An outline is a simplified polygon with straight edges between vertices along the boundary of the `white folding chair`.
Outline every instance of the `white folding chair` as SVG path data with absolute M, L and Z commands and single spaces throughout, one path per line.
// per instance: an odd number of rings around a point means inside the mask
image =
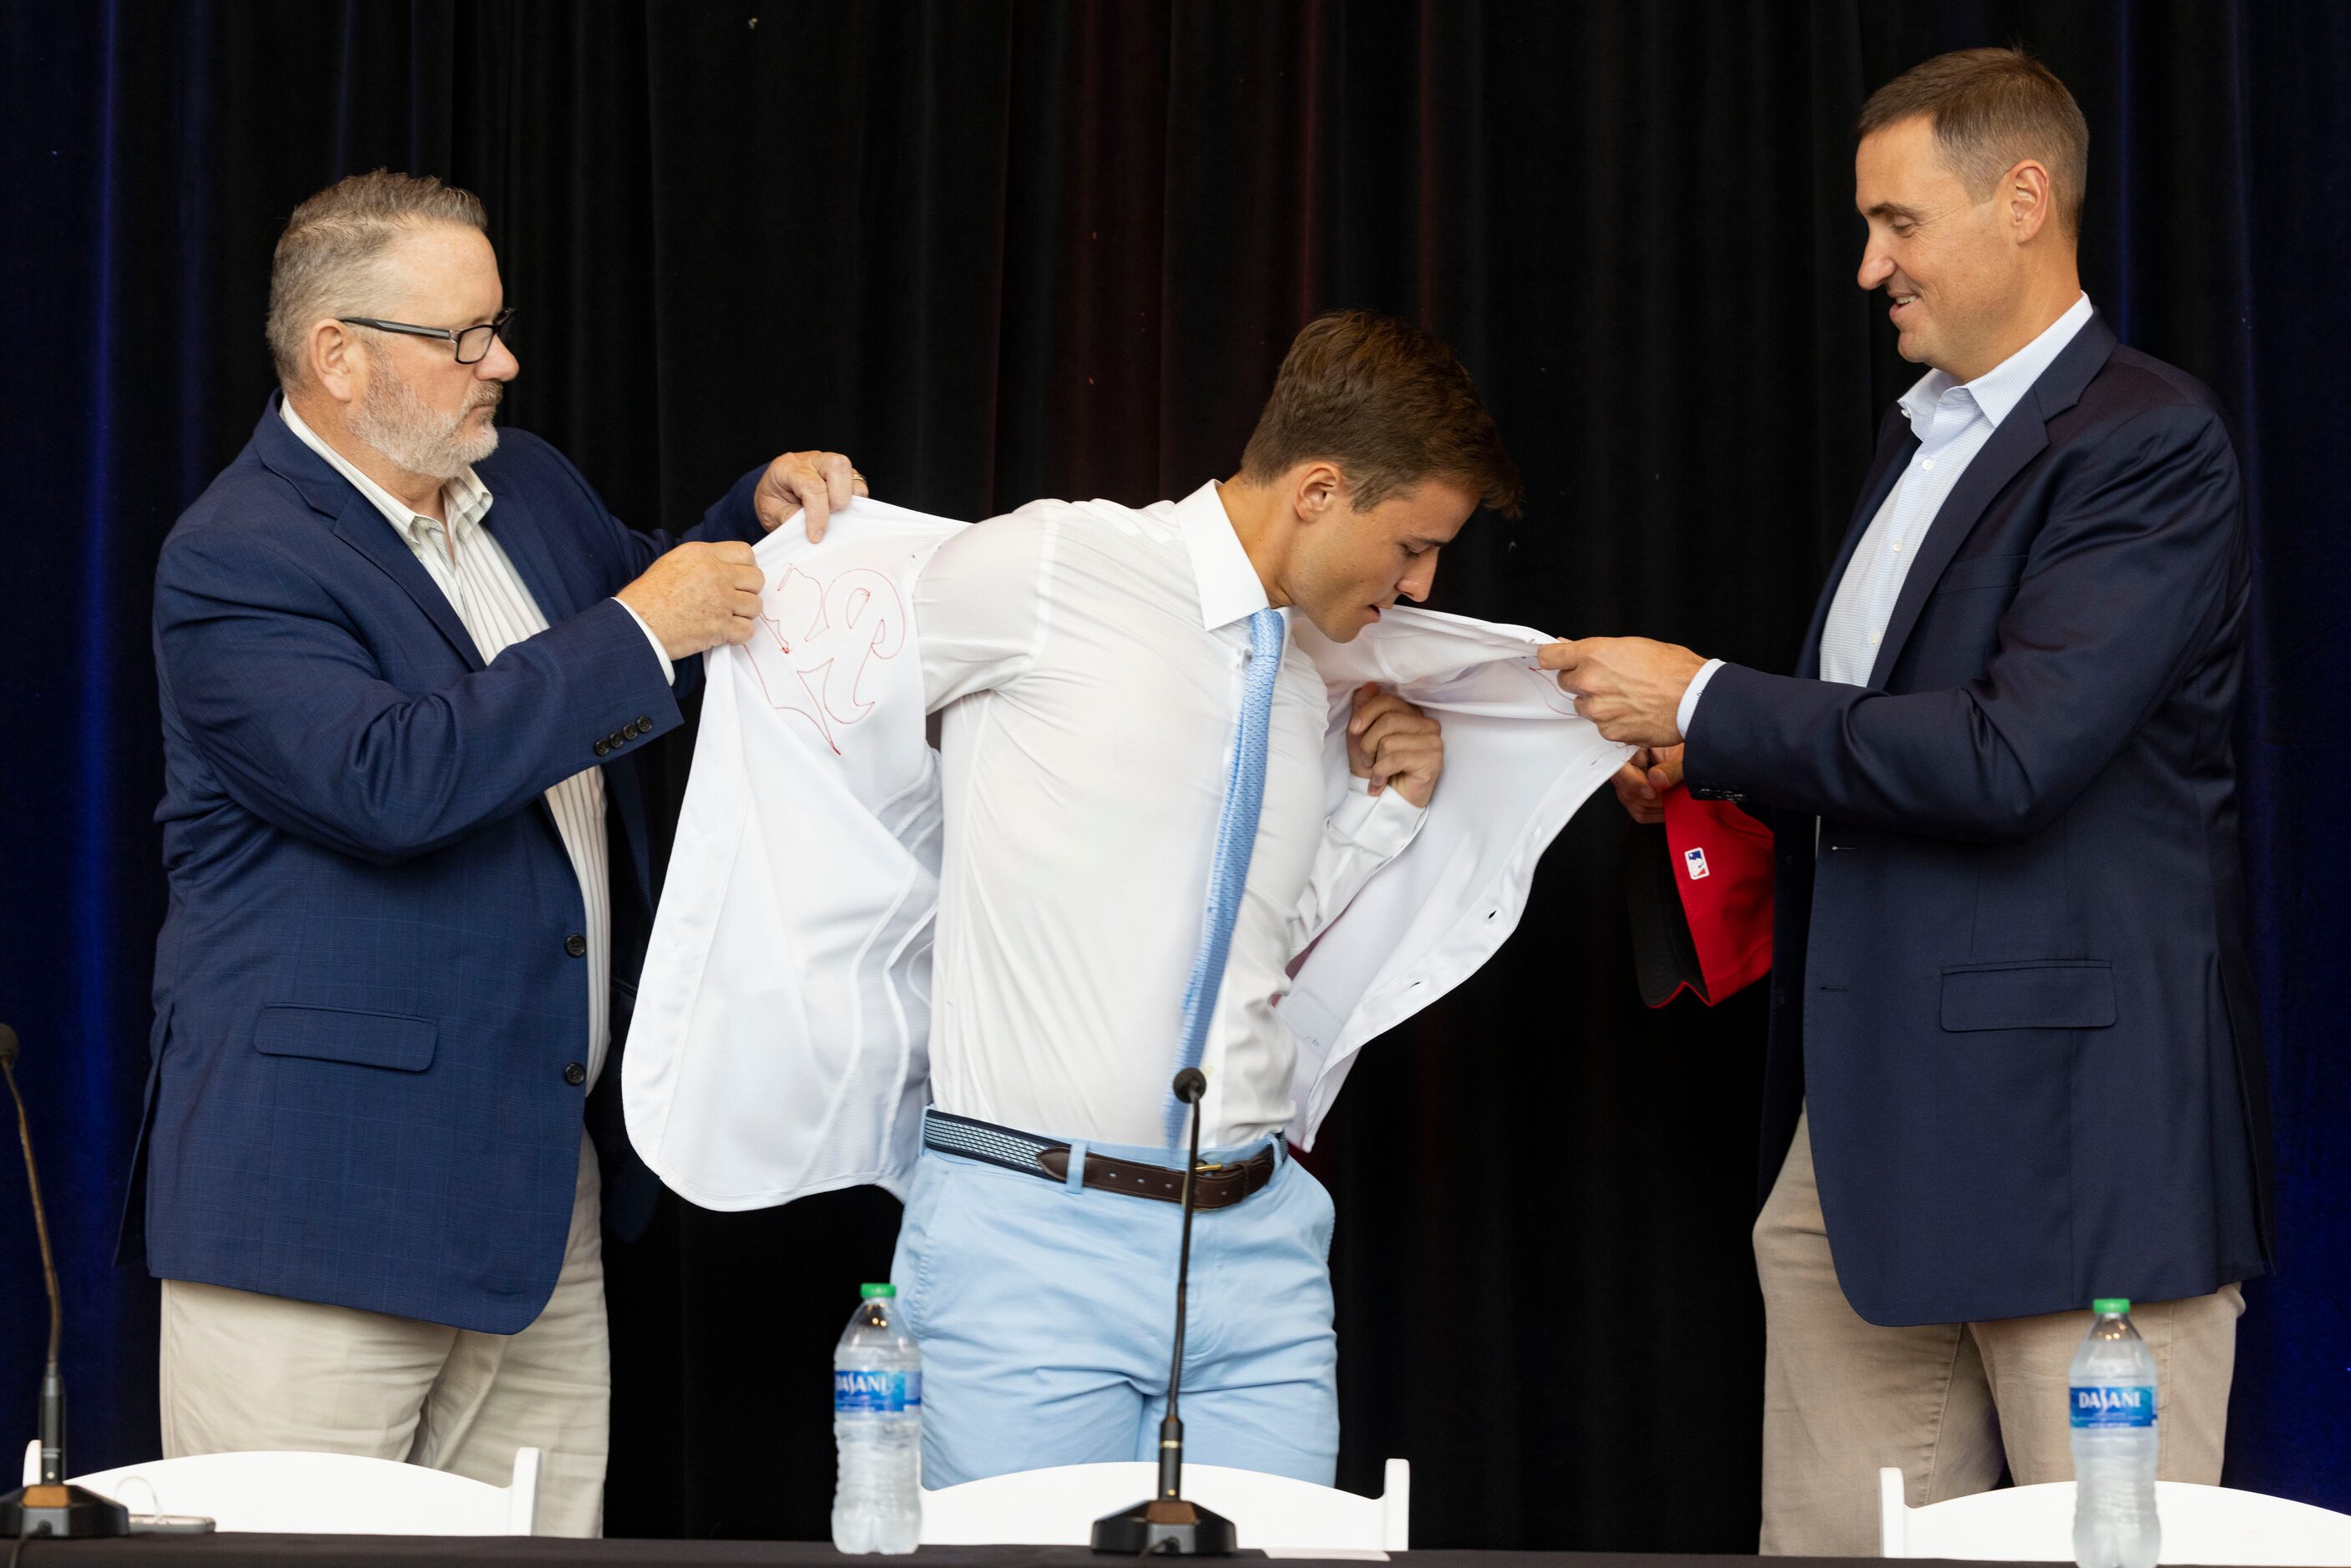
M 503 1488 L 415 1465 L 340 1454 L 266 1451 L 221 1453 L 158 1460 L 70 1478 L 75 1483 L 122 1503 L 133 1513 L 210 1516 L 221 1531 L 283 1533 L 490 1536 L 535 1534 L 540 1449 L 524 1447 L 516 1452 L 511 1483 Z M 38 1440 L 27 1446 L 24 1468 L 26 1485 L 38 1481 Z
M 2248 1491 L 2177 1482 L 2157 1482 L 2157 1504 L 2161 1531 L 2161 1564 L 2270 1565 L 2273 1568 L 2351 1568 L 2351 1515 Z M 2073 1481 L 2004 1489 L 1914 1509 L 1907 1507 L 1902 1471 L 1886 1467 L 1880 1473 L 1882 1553 L 1883 1557 L 2070 1562 L 2075 1491 Z
M 1408 1461 L 1393 1458 L 1386 1462 L 1384 1496 L 1370 1499 L 1284 1477 L 1211 1465 L 1187 1464 L 1182 1473 L 1185 1497 L 1233 1521 L 1241 1548 L 1295 1555 L 1318 1549 L 1366 1555 L 1405 1550 L 1409 1544 L 1410 1470 Z M 1157 1467 L 1144 1462 L 1114 1462 L 1059 1467 L 998 1476 L 923 1493 L 922 1544 L 1086 1545 L 1094 1520 L 1155 1495 Z

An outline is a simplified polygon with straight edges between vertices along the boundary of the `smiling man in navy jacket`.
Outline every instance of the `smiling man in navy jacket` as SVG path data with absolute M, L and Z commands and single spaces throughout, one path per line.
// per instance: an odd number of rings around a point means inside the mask
M 542 1449 L 538 1528 L 592 1535 L 600 1526 L 610 1391 L 599 1218 L 642 1215 L 653 1188 L 619 1127 L 617 1061 L 653 901 L 639 754 L 681 721 L 676 695 L 698 678 L 701 652 L 749 636 L 762 580 L 749 543 L 805 505 L 812 534 L 858 485 L 839 454 L 791 453 L 746 477 L 685 544 L 622 526 L 553 447 L 492 422 L 517 361 L 503 339 L 508 312 L 479 201 L 433 180 L 381 172 L 347 179 L 298 207 L 275 252 L 268 334 L 281 382 L 247 445 L 178 520 L 156 568 L 154 637 L 165 743 L 164 850 L 172 899 L 157 954 L 152 1071 L 124 1242 L 163 1282 L 160 1391 L 165 1454 L 303 1448 L 409 1460 L 505 1485 L 519 1448 Z
M 2017 50 L 1980 49 L 1930 59 L 1875 94 L 1860 121 L 1855 196 L 1869 232 L 1858 281 L 1886 294 L 1904 357 L 1932 368 L 1886 417 L 1876 457 L 1792 676 L 1767 674 L 1643 639 L 1592 639 L 1547 648 L 1546 662 L 1608 737 L 1658 749 L 1618 785 L 1637 816 L 1674 780 L 1745 802 L 1776 829 L 1776 947 L 1764 1145 L 1766 1199 L 1753 1236 L 1768 1322 L 1762 1550 L 1861 1556 L 1876 1552 L 1876 1469 L 1902 1468 L 1912 1505 L 1991 1488 L 2005 1463 L 2020 1485 L 2069 1479 L 2067 1367 L 2095 1297 L 2128 1295 L 2158 1364 L 2162 1476 L 2218 1482 L 2242 1281 L 2270 1256 L 2265 1087 L 2249 978 L 2231 743 L 2249 597 L 2238 468 L 2220 410 L 2200 383 L 2118 342 L 2081 290 L 2074 263 L 2088 130 L 2063 84 Z

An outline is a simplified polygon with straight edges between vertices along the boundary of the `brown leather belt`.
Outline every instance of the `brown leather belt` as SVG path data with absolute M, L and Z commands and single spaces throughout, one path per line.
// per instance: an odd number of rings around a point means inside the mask
M 1180 1204 L 1184 1176 L 1182 1169 L 1122 1160 L 1088 1153 L 1081 1180 L 1085 1187 Z M 1237 1205 L 1259 1191 L 1271 1181 L 1277 1167 L 1276 1155 L 1270 1148 L 1244 1162 L 1218 1165 L 1203 1163 L 1195 1172 L 1193 1200 L 1196 1210 L 1209 1211 Z M 1066 1180 L 1071 1150 L 1063 1147 L 1041 1150 L 1036 1159 L 1054 1179 Z
M 925 1113 L 924 1142 L 928 1148 L 1066 1184 L 1071 1146 L 1011 1129 L 932 1110 Z M 1172 1203 L 1182 1201 L 1183 1168 L 1124 1160 L 1088 1152 L 1080 1182 L 1088 1188 Z M 1277 1154 L 1270 1147 L 1246 1161 L 1200 1165 L 1194 1177 L 1194 1204 L 1198 1210 L 1208 1211 L 1236 1206 L 1270 1185 L 1279 1167 Z

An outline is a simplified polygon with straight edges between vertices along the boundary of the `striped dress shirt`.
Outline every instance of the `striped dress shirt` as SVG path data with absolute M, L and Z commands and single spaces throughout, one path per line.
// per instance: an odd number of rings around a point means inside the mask
M 486 665 L 512 644 L 548 630 L 549 621 L 485 521 L 494 498 L 470 466 L 444 486 L 442 498 L 447 522 L 414 512 L 334 450 L 302 420 L 288 399 L 281 404 L 286 425 L 376 507 L 444 592 Z M 553 785 L 545 797 L 579 883 L 584 910 L 589 1004 L 588 1085 L 594 1086 L 608 1051 L 611 944 L 608 852 L 604 831 L 605 794 L 600 768 L 590 767 Z M 645 631 L 667 674 L 674 674 L 665 653 L 647 627 Z

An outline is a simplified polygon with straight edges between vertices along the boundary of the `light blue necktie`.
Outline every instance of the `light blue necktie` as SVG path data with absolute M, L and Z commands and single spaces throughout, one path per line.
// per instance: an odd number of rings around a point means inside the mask
M 1181 1068 L 1201 1065 L 1243 895 L 1261 810 L 1270 707 L 1286 629 L 1279 612 L 1267 607 L 1252 613 L 1249 625 L 1251 646 L 1236 737 L 1207 887 L 1201 942 L 1184 999 Z M 1188 1107 L 1171 1096 L 1167 1124 L 1171 1147 L 1180 1140 Z

